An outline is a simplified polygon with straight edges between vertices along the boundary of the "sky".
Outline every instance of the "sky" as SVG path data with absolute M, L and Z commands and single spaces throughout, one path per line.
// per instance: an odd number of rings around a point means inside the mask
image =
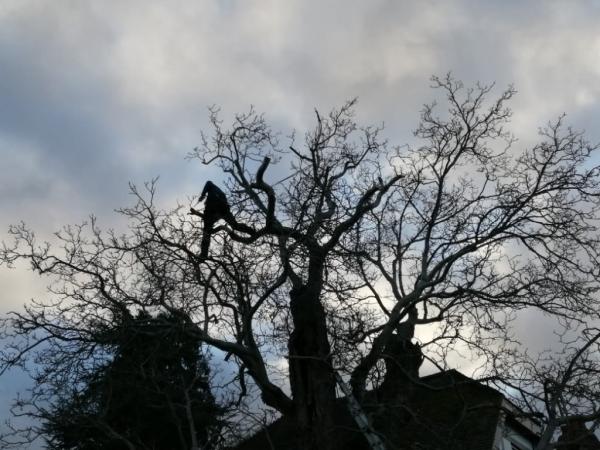
M 197 161 L 185 161 L 185 155 L 200 143 L 201 130 L 208 130 L 207 107 L 219 104 L 225 118 L 254 106 L 284 135 L 295 129 L 302 133 L 312 122 L 315 108 L 326 111 L 358 96 L 357 118 L 363 123 L 384 124 L 391 144 L 411 143 L 422 105 L 433 100 L 429 77 L 450 72 L 468 85 L 477 81 L 497 83 L 498 91 L 513 83 L 519 93 L 510 105 L 514 111 L 512 130 L 523 147 L 535 142 L 538 128 L 566 111 L 569 124 L 586 131 L 590 141 L 600 142 L 600 30 L 600 1 L 432 1 L 374 0 L 368 1 L 258 0 L 114 0 L 0 0 L 0 240 L 6 240 L 8 224 L 24 220 L 43 238 L 65 224 L 80 222 L 93 212 L 103 227 L 118 226 L 120 219 L 113 209 L 130 204 L 128 182 L 140 184 L 159 175 L 159 203 L 169 206 L 199 192 L 205 180 L 218 176 Z M 31 297 L 43 297 L 44 282 L 30 275 L 24 266 L 11 271 L 0 268 L 0 314 L 19 307 Z M 17 375 L 0 380 L 0 419 L 6 412 L 6 401 L 24 381 Z M 525 335 L 532 346 L 543 345 L 549 329 Z

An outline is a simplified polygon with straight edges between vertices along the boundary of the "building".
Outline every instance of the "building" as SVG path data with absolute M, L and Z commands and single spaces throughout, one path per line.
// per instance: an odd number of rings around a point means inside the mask
M 496 390 L 481 384 L 455 371 L 449 371 L 421 378 L 419 384 L 406 389 L 403 396 L 387 397 L 388 393 L 370 392 L 365 402 L 365 411 L 370 417 L 375 429 L 384 439 L 390 449 L 425 450 L 533 450 L 540 430 L 535 423 L 518 415 L 518 409 Z M 235 450 L 294 449 L 294 425 L 285 419 L 280 419 L 239 445 Z M 339 450 L 368 450 L 367 443 L 358 430 L 346 407 L 344 399 L 340 399 L 336 416 L 338 420 L 335 432 Z
M 363 409 L 374 429 L 384 441 L 387 449 L 418 450 L 534 450 L 541 432 L 540 426 L 526 416 L 498 390 L 482 384 L 454 370 L 447 371 L 419 378 L 418 372 L 422 359 L 419 347 L 409 341 L 399 339 L 391 342 L 386 350 L 386 378 L 377 390 L 368 392 L 363 402 Z M 293 422 L 285 418 L 281 418 L 237 446 L 234 450 L 296 450 L 296 433 Z M 339 398 L 336 407 L 336 427 L 331 431 L 335 434 L 336 450 L 369 450 L 369 446 L 350 415 L 345 398 Z M 565 450 L 600 450 L 600 441 L 581 423 L 572 423 L 563 427 L 561 441 Z

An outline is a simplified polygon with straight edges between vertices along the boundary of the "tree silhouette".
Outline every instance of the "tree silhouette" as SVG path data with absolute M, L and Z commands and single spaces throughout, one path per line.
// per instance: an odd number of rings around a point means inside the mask
M 95 339 L 114 349 L 114 357 L 83 378 L 81 386 L 68 386 L 64 397 L 53 400 L 53 407 L 43 415 L 43 432 L 50 449 L 74 450 L 97 449 L 165 449 L 214 448 L 219 436 L 221 411 L 211 394 L 208 381 L 209 371 L 206 361 L 199 351 L 199 342 L 185 333 L 186 322 L 181 317 L 163 314 L 154 318 L 146 314 L 140 314 L 135 319 L 101 331 Z
M 445 97 L 449 108 L 439 113 L 434 104 L 424 106 L 415 135 L 420 146 L 388 146 L 380 128 L 356 124 L 353 100 L 326 115 L 316 112 L 315 125 L 298 144 L 294 134 L 285 146 L 263 116 L 253 111 L 237 115 L 227 128 L 214 109 L 211 113 L 212 131 L 191 155 L 223 173 L 225 180 L 220 184 L 233 218 L 211 222 L 208 255 L 202 255 L 202 213 L 180 205 L 167 212 L 155 206 L 156 184 L 148 183 L 145 191 L 131 187 L 137 203 L 120 211 L 131 222 L 128 235 L 100 231 L 95 221 L 57 233 L 61 251 L 39 243 L 32 231 L 22 224 L 10 228 L 16 242 L 4 246 L 0 261 L 9 265 L 25 258 L 36 271 L 54 279 L 52 302 L 37 302 L 6 320 L 6 336 L 14 340 L 2 355 L 3 367 L 15 366 L 32 357 L 45 364 L 47 378 L 68 377 L 85 368 L 98 340 L 88 332 L 98 324 L 120 323 L 137 310 L 182 313 L 190 319 L 184 331 L 196 341 L 220 350 L 238 369 L 233 380 L 241 399 L 257 389 L 264 405 L 295 422 L 297 449 L 328 450 L 336 447 L 336 378 L 349 383 L 357 404 L 362 404 L 368 386 L 377 384 L 378 368 L 387 363 L 386 350 L 403 345 L 414 349 L 415 355 L 442 369 L 449 367 L 449 353 L 462 350 L 478 357 L 483 369 L 511 366 L 510 320 L 526 308 L 561 318 L 566 323 L 586 323 L 600 316 L 598 299 L 600 171 L 589 159 L 596 149 L 581 134 L 564 125 L 564 116 L 542 128 L 538 145 L 518 150 L 508 128 L 511 112 L 506 106 L 515 93 L 511 87 L 490 100 L 491 86 L 478 85 L 468 89 L 450 77 L 433 79 L 433 87 Z M 41 377 L 35 384 L 42 387 L 47 380 Z M 418 335 L 421 342 L 408 345 Z

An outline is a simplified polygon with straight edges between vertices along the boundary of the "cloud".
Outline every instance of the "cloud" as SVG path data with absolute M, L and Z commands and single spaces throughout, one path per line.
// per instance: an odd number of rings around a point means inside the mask
M 429 75 L 452 72 L 467 83 L 497 81 L 499 90 L 513 82 L 519 92 L 512 105 L 515 112 L 513 126 L 522 146 L 535 142 L 537 128 L 566 110 L 574 127 L 587 129 L 593 141 L 599 141 L 600 41 L 597 30 L 600 11 L 594 2 L 486 2 L 471 0 L 409 2 L 388 0 L 315 2 L 300 0 L 220 0 L 186 1 L 131 0 L 81 1 L 4 0 L 0 6 L 0 195 L 1 227 L 24 218 L 42 235 L 48 235 L 62 223 L 77 222 L 93 211 L 108 225 L 119 221 L 111 209 L 128 203 L 127 181 L 143 182 L 161 174 L 159 196 L 166 204 L 196 193 L 205 179 L 216 175 L 210 169 L 182 159 L 200 140 L 200 131 L 207 128 L 206 106 L 220 104 L 225 118 L 254 104 L 285 134 L 294 127 L 302 131 L 313 122 L 313 106 L 325 111 L 353 97 L 359 97 L 358 118 L 365 123 L 385 123 L 392 144 L 415 143 L 411 133 L 417 124 L 420 107 L 437 95 L 429 90 Z M 0 295 L 2 305 L 15 304 L 15 297 L 28 297 L 11 283 Z

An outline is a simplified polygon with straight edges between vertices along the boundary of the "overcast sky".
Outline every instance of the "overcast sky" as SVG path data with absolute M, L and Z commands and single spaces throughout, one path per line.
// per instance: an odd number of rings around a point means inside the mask
M 211 174 L 197 162 L 185 162 L 184 155 L 200 142 L 200 131 L 207 128 L 207 106 L 218 104 L 226 116 L 255 104 L 284 134 L 295 128 L 302 132 L 312 119 L 314 106 L 325 111 L 351 98 L 359 97 L 358 117 L 365 123 L 386 123 L 386 133 L 394 145 L 410 142 L 422 104 L 432 99 L 429 76 L 450 72 L 467 83 L 496 81 L 500 89 L 513 82 L 519 93 L 511 105 L 514 110 L 513 130 L 523 146 L 535 141 L 537 128 L 565 111 L 573 127 L 586 130 L 591 141 L 600 141 L 600 2 L 596 1 L 356 1 L 258 0 L 184 1 L 0 0 L 0 239 L 5 239 L 8 225 L 23 219 L 43 236 L 65 224 L 81 221 L 94 212 L 103 226 L 113 225 L 118 219 L 112 209 L 129 203 L 127 182 L 140 183 L 160 175 L 159 201 L 167 206 L 196 193 Z M 0 267 L 0 313 L 14 308 L 41 291 L 42 284 L 22 269 L 9 272 Z M 15 379 L 0 379 L 0 405 L 14 392 Z M 529 336 L 533 345 L 543 341 L 543 333 Z

